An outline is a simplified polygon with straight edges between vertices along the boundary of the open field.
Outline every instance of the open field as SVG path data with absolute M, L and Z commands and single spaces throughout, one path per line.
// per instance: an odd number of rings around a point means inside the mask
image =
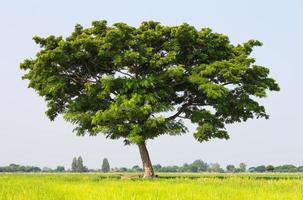
M 158 179 L 150 180 L 144 180 L 136 178 L 137 174 L 38 174 L 0 174 L 0 200 L 97 200 L 105 200 L 112 199 L 119 200 L 123 199 L 131 200 L 142 199 L 146 200 L 159 199 L 171 200 L 192 199 L 223 200 L 256 200 L 260 199 L 269 200 L 276 200 L 280 199 L 287 200 L 303 200 L 303 174 L 209 174 L 160 174 Z

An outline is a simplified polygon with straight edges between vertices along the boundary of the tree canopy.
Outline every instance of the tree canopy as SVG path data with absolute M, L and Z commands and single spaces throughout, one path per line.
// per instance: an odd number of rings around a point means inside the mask
M 236 45 L 231 44 L 227 36 L 214 32 L 208 28 L 197 29 L 186 23 L 176 26 L 165 26 L 153 21 L 143 22 L 138 28 L 122 23 L 116 23 L 111 26 L 107 25 L 107 21 L 93 21 L 91 27 L 87 28 L 77 25 L 71 35 L 65 38 L 61 36 L 34 37 L 34 41 L 42 47 L 35 58 L 24 60 L 20 67 L 26 72 L 23 78 L 29 80 L 29 87 L 35 89 L 47 102 L 47 115 L 52 121 L 58 114 L 63 114 L 64 118 L 76 125 L 75 131 L 79 135 L 89 134 L 94 136 L 100 133 L 111 139 L 123 138 L 126 144 L 140 144 L 164 134 L 177 135 L 187 132 L 183 119 L 187 119 L 198 126 L 193 134 L 196 140 L 200 142 L 209 140 L 213 138 L 230 138 L 224 125 L 247 120 L 251 118 L 268 117 L 263 106 L 258 103 L 257 98 L 266 97 L 267 90 L 278 91 L 279 87 L 275 80 L 269 77 L 269 68 L 255 64 L 255 59 L 250 56 L 254 46 L 260 46 L 261 42 L 254 40 L 250 40 L 242 44 Z

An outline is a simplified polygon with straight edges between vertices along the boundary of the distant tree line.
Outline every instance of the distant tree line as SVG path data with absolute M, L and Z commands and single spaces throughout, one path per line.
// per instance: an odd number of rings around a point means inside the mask
M 303 172 L 303 166 L 298 166 L 298 167 L 294 165 L 286 165 L 276 166 L 270 165 L 264 166 L 266 165 L 259 165 L 261 166 L 254 167 L 250 167 L 248 170 L 248 172 L 260 172 L 258 173 L 267 172 L 286 172 L 290 173 L 295 172 Z
M 247 165 L 243 162 L 239 164 L 240 165 L 236 167 L 236 166 L 231 164 L 227 165 L 225 169 L 224 169 L 217 163 L 211 163 L 209 164 L 201 160 L 195 160 L 194 162 L 190 163 L 191 164 L 186 163 L 181 166 L 173 165 L 175 166 L 161 166 L 160 164 L 154 165 L 153 166 L 154 170 L 157 172 L 175 172 L 173 173 L 182 172 L 204 172 L 227 173 L 234 173 L 253 172 L 257 173 L 270 172 L 289 172 L 287 173 L 296 172 L 303 172 L 303 166 L 285 165 L 276 166 L 270 165 L 262 165 L 254 167 L 251 167 L 247 169 Z M 137 165 L 136 165 L 131 168 L 122 167 L 120 168 L 113 168 L 112 171 L 117 172 L 142 172 L 143 170 L 142 168 Z
M 176 173 L 181 172 L 204 172 L 227 173 L 238 173 L 249 172 L 253 173 L 278 172 L 289 172 L 287 173 L 303 172 L 303 166 L 287 165 L 274 166 L 272 165 L 262 165 L 254 167 L 247 168 L 246 163 L 241 163 L 237 166 L 231 164 L 227 165 L 225 169 L 221 167 L 219 163 L 207 163 L 199 159 L 191 163 L 186 163 L 181 166 L 174 165 L 172 166 L 162 166 L 159 164 L 152 166 L 156 172 L 172 172 Z M 104 158 L 101 165 L 101 169 L 89 169 L 83 164 L 83 160 L 81 156 L 77 157 L 74 157 L 72 161 L 71 168 L 67 170 L 62 166 L 58 166 L 54 169 L 49 168 L 47 167 L 41 168 L 33 166 L 24 166 L 16 164 L 11 164 L 7 166 L 0 167 L 0 172 L 79 172 L 77 173 L 86 172 L 98 172 L 100 171 L 105 173 L 110 172 L 143 172 L 143 170 L 140 166 L 136 165 L 131 168 L 122 167 L 118 168 L 117 167 L 111 168 L 108 159 Z
M 51 169 L 46 167 L 42 169 L 38 167 L 34 166 L 24 166 L 16 164 L 11 164 L 7 166 L 4 166 L 0 167 L 0 172 L 60 172 L 65 171 L 64 167 L 60 166 L 59 166 L 55 169 Z
M 39 172 L 42 170 L 38 167 L 30 166 L 23 166 L 15 164 L 9 164 L 11 165 L 7 166 L 0 167 L 0 172 Z

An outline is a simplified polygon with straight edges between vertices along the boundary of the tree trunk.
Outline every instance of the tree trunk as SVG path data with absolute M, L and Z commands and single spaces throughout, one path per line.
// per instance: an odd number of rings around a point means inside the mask
M 143 143 L 139 143 L 138 145 L 140 153 L 141 159 L 142 160 L 144 173 L 143 178 L 153 178 L 155 176 L 151 162 L 148 151 L 146 147 L 146 145 L 144 141 Z

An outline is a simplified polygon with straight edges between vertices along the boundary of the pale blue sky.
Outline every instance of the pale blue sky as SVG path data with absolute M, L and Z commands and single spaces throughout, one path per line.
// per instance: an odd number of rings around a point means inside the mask
M 286 1 L 264 1 L 260 0 L 250 1 L 241 0 L 219 1 L 200 1 L 196 0 L 178 1 L 161 0 L 145 1 L 134 0 L 124 1 L 113 0 L 109 1 L 92 0 L 80 1 L 61 1 L 57 0 L 47 1 L 36 0 L 21 1 L 12 0 L 0 2 L 0 83 L 1 87 L 0 108 L 0 165 L 7 165 L 11 163 L 54 167 L 58 165 L 69 167 L 73 156 L 81 155 L 88 167 L 97 168 L 104 157 L 108 158 L 112 166 L 125 166 L 129 167 L 141 163 L 136 146 L 123 146 L 122 141 L 105 140 L 103 136 L 93 137 L 76 137 L 72 132 L 72 126 L 60 118 L 51 123 L 44 114 L 45 108 L 45 102 L 33 90 L 27 88 L 27 83 L 20 78 L 22 73 L 19 69 L 19 64 L 24 58 L 33 57 L 38 48 L 31 39 L 33 35 L 47 36 L 51 34 L 67 36 L 72 30 L 75 24 L 79 23 L 88 26 L 92 20 L 106 19 L 110 24 L 123 21 L 134 26 L 145 20 L 155 20 L 167 25 L 175 25 L 186 22 L 198 28 L 209 27 L 215 31 L 228 35 L 233 43 L 240 43 L 252 38 L 260 40 L 264 43 L 263 47 L 255 49 L 254 55 L 257 59 L 257 63 L 267 66 L 271 69 L 271 76 L 277 79 L 281 87 L 281 92 L 270 94 L 267 99 L 262 100 L 271 118 L 267 120 L 251 120 L 242 124 L 235 124 L 227 128 L 231 134 L 231 140 L 215 140 L 205 143 L 197 143 L 192 136 L 192 126 L 189 125 L 191 131 L 186 135 L 176 137 L 164 136 L 148 143 L 152 161 L 163 165 L 182 164 L 199 158 L 209 162 L 218 162 L 223 165 L 231 163 L 236 164 L 243 161 L 249 165 L 270 164 L 277 165 L 287 163 L 298 165 L 303 165 L 303 137 L 302 130 L 303 74 L 302 62 L 303 54 L 303 1 L 290 0 Z

